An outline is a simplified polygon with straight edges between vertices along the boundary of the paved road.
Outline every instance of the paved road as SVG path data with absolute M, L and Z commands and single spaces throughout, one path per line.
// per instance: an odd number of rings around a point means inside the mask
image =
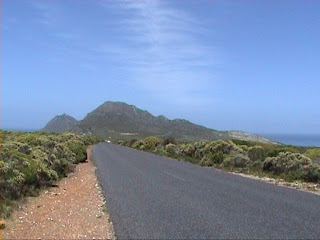
M 114 226 L 116 235 L 121 239 L 162 239 L 185 238 L 189 239 L 212 238 L 242 238 L 267 239 L 271 238 L 320 239 L 320 196 L 270 184 L 190 164 L 119 146 L 106 143 L 101 143 L 94 146 L 92 156 L 97 168 L 97 174 L 103 189 Z

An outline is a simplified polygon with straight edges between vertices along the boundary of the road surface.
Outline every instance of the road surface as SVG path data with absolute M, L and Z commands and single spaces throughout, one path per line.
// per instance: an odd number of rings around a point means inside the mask
M 320 239 L 320 196 L 288 188 L 282 187 L 204 167 L 199 166 L 108 143 L 100 143 L 93 147 L 92 157 L 97 167 L 97 174 L 105 195 L 109 212 L 114 225 L 115 233 L 119 239 L 172 239 L 176 238 L 183 239 L 234 238 L 267 239 L 274 238 L 278 239 L 289 238 L 299 239 L 303 238 L 312 239 Z

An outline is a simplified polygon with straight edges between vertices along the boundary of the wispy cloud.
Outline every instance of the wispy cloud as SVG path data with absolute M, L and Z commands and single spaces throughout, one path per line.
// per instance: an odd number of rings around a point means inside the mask
M 137 86 L 144 89 L 154 95 L 164 98 L 171 99 L 174 97 L 176 103 L 188 103 L 201 104 L 209 100 L 209 96 L 201 95 L 202 90 L 207 90 L 216 85 L 215 76 L 210 75 L 208 69 L 213 67 L 218 63 L 217 52 L 213 47 L 206 42 L 206 37 L 207 31 L 198 18 L 187 12 L 170 5 L 170 1 L 150 0 L 143 0 L 139 1 L 130 1 L 104 2 L 104 6 L 107 11 L 115 11 L 122 17 L 117 27 L 120 38 L 118 44 L 108 42 L 95 49 L 96 51 L 104 54 L 121 65 L 132 73 L 133 85 Z
M 30 4 L 35 11 L 35 15 L 33 20 L 35 24 L 39 24 L 44 26 L 49 31 L 50 35 L 56 38 L 68 41 L 74 41 L 81 38 L 78 34 L 76 34 L 73 28 L 70 28 L 70 19 L 66 18 L 70 14 L 64 7 L 63 1 L 51 1 L 35 0 L 30 2 Z
M 55 63 L 69 64 L 75 62 L 69 59 L 77 59 L 77 65 L 87 69 L 94 69 L 93 64 L 88 62 L 95 57 L 91 55 L 87 51 L 83 51 L 83 49 L 88 49 L 91 43 L 84 40 L 85 38 L 84 34 L 79 31 L 82 27 L 80 24 L 75 24 L 70 21 L 70 9 L 67 9 L 63 1 L 50 1 L 36 0 L 30 1 L 30 5 L 35 12 L 34 18 L 32 19 L 34 24 L 40 26 L 45 30 L 41 33 L 49 36 L 48 41 L 41 41 L 42 46 L 46 46 L 47 50 L 51 50 L 52 55 L 45 60 L 47 61 Z
M 57 7 L 54 2 L 49 1 L 45 1 L 38 0 L 34 1 L 29 2 L 38 13 L 38 15 L 35 19 L 37 23 L 41 23 L 41 24 L 49 26 L 53 26 L 56 25 L 59 20 L 61 10 L 57 8 Z
M 68 21 L 68 13 L 64 11 L 62 2 L 51 1 L 36 1 L 32 3 L 35 9 L 39 12 L 38 21 L 45 26 L 54 30 L 49 32 L 53 37 L 63 40 L 64 44 L 59 45 L 52 61 L 66 61 L 67 57 L 77 55 L 77 59 L 82 62 L 81 66 L 92 70 L 103 63 L 128 75 L 128 78 L 124 80 L 129 87 L 141 90 L 154 99 L 167 100 L 170 104 L 174 98 L 174 103 L 181 105 L 186 104 L 198 106 L 214 100 L 214 91 L 218 88 L 217 77 L 212 74 L 212 69 L 219 65 L 218 51 L 213 46 L 208 37 L 209 31 L 199 17 L 176 6 L 174 2 L 158 0 L 124 0 L 120 1 L 103 1 L 94 3 L 103 8 L 104 14 L 99 15 L 95 26 L 91 25 L 98 31 L 93 39 L 84 33 L 91 32 L 79 25 L 74 27 L 81 31 L 76 32 L 71 30 L 66 31 L 63 21 Z M 212 94 L 208 93 L 210 89 Z

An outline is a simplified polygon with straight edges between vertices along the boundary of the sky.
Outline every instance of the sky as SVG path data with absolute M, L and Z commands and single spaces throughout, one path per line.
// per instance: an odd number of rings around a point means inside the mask
M 97 0 L 50 0 L 34 1 L 2 0 L 1 8 L 1 129 L 40 129 L 55 115 L 66 113 L 79 120 L 107 100 L 125 102 L 149 111 L 152 115 L 165 115 L 170 119 L 183 118 L 204 126 L 219 130 L 241 130 L 254 133 L 316 134 L 320 133 L 319 96 L 319 0 L 263 0 L 257 1 L 231 0 L 144 0 L 101 1 Z

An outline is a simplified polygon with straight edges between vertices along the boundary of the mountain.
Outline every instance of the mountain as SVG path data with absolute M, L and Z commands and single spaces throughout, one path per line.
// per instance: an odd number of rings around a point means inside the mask
M 89 133 L 107 138 L 107 137 L 116 138 L 126 137 L 137 138 L 144 137 L 152 135 L 156 135 L 163 138 L 168 137 L 173 137 L 178 140 L 183 140 L 187 141 L 196 140 L 237 139 L 255 141 L 268 143 L 272 143 L 272 141 L 264 137 L 248 133 L 237 131 L 219 131 L 195 124 L 183 119 L 178 119 L 170 120 L 163 116 L 154 116 L 147 111 L 140 109 L 133 105 L 129 105 L 122 102 L 115 102 L 107 101 L 91 112 L 87 116 L 71 129 L 73 132 L 82 133 Z
M 58 115 L 56 116 L 46 124 L 46 125 L 42 130 L 42 131 L 49 132 L 59 132 L 57 133 L 68 131 L 70 130 L 78 124 L 78 121 L 74 118 L 66 114 L 61 114 L 63 115 Z

